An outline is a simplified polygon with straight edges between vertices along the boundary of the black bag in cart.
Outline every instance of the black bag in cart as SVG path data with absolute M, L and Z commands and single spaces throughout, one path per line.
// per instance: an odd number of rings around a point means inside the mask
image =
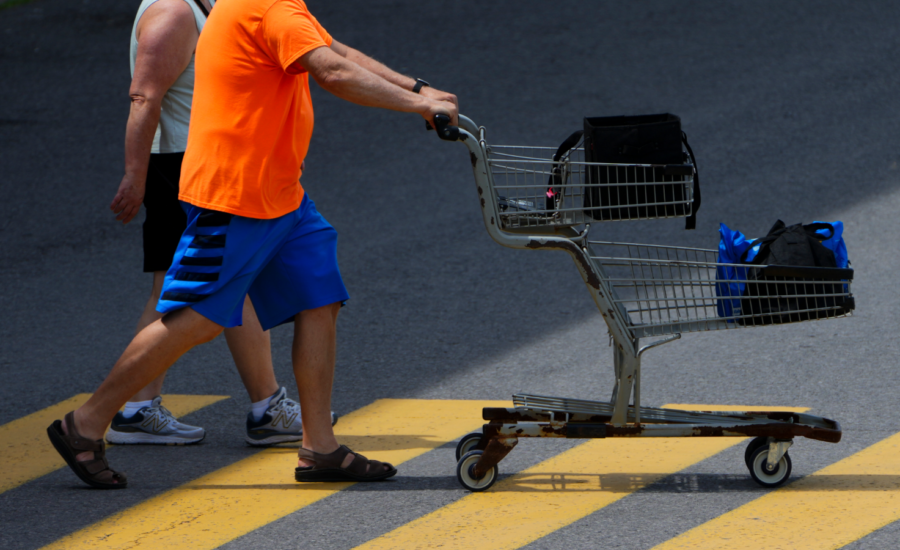
M 761 269 L 749 269 L 746 284 L 741 301 L 741 314 L 754 316 L 738 318 L 740 324 L 762 325 L 795 322 L 843 315 L 855 308 L 854 298 L 847 296 L 846 286 L 840 281 L 851 281 L 854 270 L 838 268 L 834 252 L 821 244 L 835 233 L 831 224 L 822 223 L 786 225 L 779 219 L 766 236 L 753 244 L 760 248 L 750 264 L 769 266 Z M 744 252 L 741 260 L 744 264 L 751 248 Z
M 584 146 L 586 162 L 624 164 L 648 164 L 665 165 L 647 169 L 628 167 L 615 167 L 589 166 L 586 182 L 601 185 L 586 186 L 584 194 L 585 213 L 597 221 L 640 219 L 689 216 L 686 222 L 686 229 L 695 229 L 696 214 L 701 202 L 699 178 L 694 157 L 680 124 L 680 117 L 670 114 L 584 118 Z M 692 202 L 685 176 L 694 175 Z M 689 157 L 693 168 L 684 166 Z
M 573 133 L 559 147 L 553 158 L 554 162 L 558 161 L 584 137 L 584 160 L 589 163 L 632 164 L 655 164 L 652 168 L 629 166 L 616 167 L 588 166 L 584 182 L 583 208 L 587 216 L 598 221 L 645 219 L 687 216 L 686 229 L 694 229 L 696 225 L 696 214 L 701 202 L 699 179 L 694 156 L 680 125 L 680 118 L 670 114 L 584 118 L 584 130 Z M 554 209 L 563 183 L 557 166 L 550 178 L 545 209 L 549 211 Z M 689 176 L 693 176 L 693 196 L 691 201 Z M 692 165 L 685 164 L 689 157 Z

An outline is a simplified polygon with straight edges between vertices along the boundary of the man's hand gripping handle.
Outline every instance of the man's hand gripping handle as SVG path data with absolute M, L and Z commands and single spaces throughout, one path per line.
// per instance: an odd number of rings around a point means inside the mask
M 450 116 L 443 114 L 436 114 L 431 124 L 426 121 L 426 130 L 436 130 L 440 139 L 448 141 L 458 141 L 460 133 L 459 132 L 459 127 L 450 125 L 451 120 Z

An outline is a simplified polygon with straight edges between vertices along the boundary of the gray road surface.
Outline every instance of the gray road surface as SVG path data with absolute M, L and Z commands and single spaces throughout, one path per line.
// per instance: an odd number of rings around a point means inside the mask
M 897 144 L 900 5 L 886 2 L 567 2 L 308 1 L 311 10 L 334 36 L 400 70 L 458 94 L 462 112 L 486 126 L 492 142 L 554 146 L 580 125 L 582 116 L 664 112 L 680 114 L 697 156 L 704 186 L 697 231 L 685 232 L 682 220 L 598 225 L 593 236 L 614 240 L 716 247 L 719 221 L 759 236 L 779 217 L 787 222 L 841 219 L 855 272 L 856 315 L 852 319 L 690 337 L 644 356 L 643 400 L 649 404 L 676 402 L 805 406 L 842 422 L 846 436 L 838 446 L 800 440 L 792 451 L 795 477 L 806 475 L 899 431 L 897 408 L 898 249 L 900 194 Z M 303 184 L 341 236 L 340 262 L 352 299 L 341 315 L 334 409 L 346 413 L 380 398 L 504 399 L 517 390 L 584 398 L 606 399 L 613 382 L 605 328 L 570 260 L 563 254 L 508 250 L 494 244 L 483 229 L 466 151 L 423 131 L 421 118 L 351 106 L 312 86 L 318 119 Z M 140 221 L 121 227 L 106 208 L 122 175 L 122 144 L 128 108 L 128 40 L 137 0 L 39 0 L 0 11 L 0 304 L 0 425 L 96 387 L 129 341 L 151 282 L 141 271 Z M 115 494 L 82 490 L 73 474 L 64 469 L 0 495 L 0 548 L 35 549 L 92 522 L 252 454 L 241 438 L 247 400 L 222 339 L 187 354 L 169 374 L 166 392 L 222 394 L 234 397 L 186 418 L 208 429 L 207 441 L 193 448 L 115 448 L 114 465 L 127 465 L 133 487 Z M 455 479 L 450 445 L 407 463 L 392 484 L 354 487 L 231 542 L 227 548 L 351 548 L 464 496 Z M 588 548 L 646 549 L 760 496 L 734 448 L 536 541 L 533 548 Z M 568 443 L 526 440 L 500 466 L 504 476 L 559 453 Z M 295 395 L 289 363 L 290 329 L 280 328 L 272 336 L 278 378 Z M 851 548 L 897 548 L 900 526 L 891 525 L 853 544 Z

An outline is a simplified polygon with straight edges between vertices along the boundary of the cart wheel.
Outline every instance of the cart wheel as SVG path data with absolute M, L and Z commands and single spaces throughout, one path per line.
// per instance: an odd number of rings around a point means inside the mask
M 491 487 L 498 477 L 498 468 L 496 465 L 481 479 L 473 478 L 472 471 L 475 465 L 481 458 L 483 451 L 475 450 L 468 453 L 459 460 L 457 467 L 457 477 L 462 486 L 471 491 L 476 492 L 484 491 Z
M 757 437 L 751 440 L 746 449 L 744 457 L 745 463 L 748 469 L 752 469 L 751 462 L 751 458 L 754 452 L 759 448 L 763 446 L 768 444 L 768 437 Z
M 482 435 L 481 433 L 471 433 L 461 438 L 456 448 L 456 460 L 458 461 L 475 447 L 481 439 Z
M 768 470 L 767 465 L 768 447 L 764 446 L 756 449 L 751 457 L 751 463 L 749 468 L 752 478 L 763 487 L 772 488 L 780 486 L 789 478 L 792 468 L 792 462 L 787 452 L 775 466 L 773 470 Z

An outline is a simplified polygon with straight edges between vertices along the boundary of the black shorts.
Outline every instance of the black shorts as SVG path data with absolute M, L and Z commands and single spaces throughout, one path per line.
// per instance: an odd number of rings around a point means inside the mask
M 147 177 L 143 203 L 146 209 L 146 218 L 143 226 L 144 272 L 167 271 L 172 262 L 175 251 L 186 226 L 187 217 L 178 199 L 180 174 L 184 153 L 166 153 L 162 154 L 151 154 Z

